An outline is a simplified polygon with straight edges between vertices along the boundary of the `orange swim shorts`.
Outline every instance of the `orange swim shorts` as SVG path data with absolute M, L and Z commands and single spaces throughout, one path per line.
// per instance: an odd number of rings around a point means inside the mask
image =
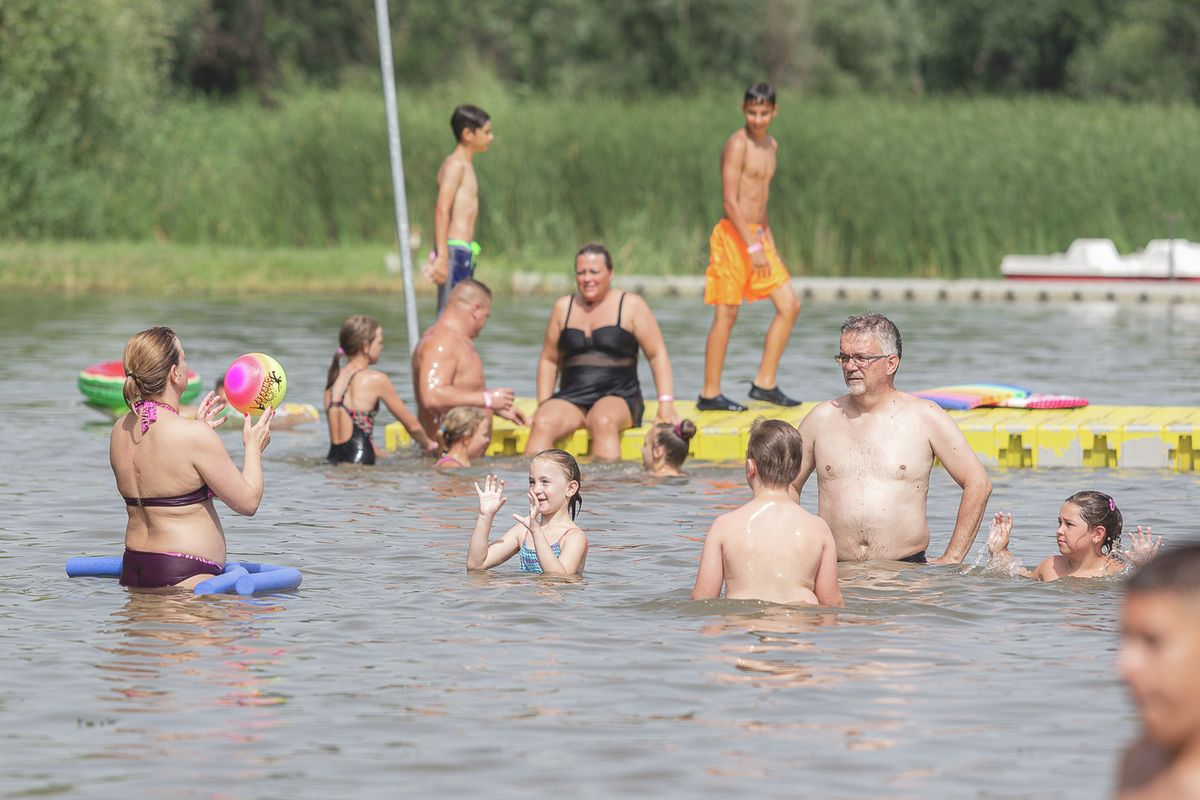
M 763 239 L 764 249 L 770 268 L 768 275 L 759 276 L 753 268 L 750 255 L 731 221 L 723 218 L 714 228 L 710 237 L 710 263 L 706 271 L 705 304 L 739 305 L 744 301 L 753 302 L 769 297 L 773 291 L 791 280 L 786 268 L 770 241 Z M 757 237 L 762 226 L 750 223 L 749 228 L 752 237 Z

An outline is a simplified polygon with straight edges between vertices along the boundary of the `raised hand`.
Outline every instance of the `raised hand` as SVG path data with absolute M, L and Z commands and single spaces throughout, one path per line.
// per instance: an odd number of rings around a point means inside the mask
M 1153 558 L 1158 552 L 1162 542 L 1162 536 L 1156 538 L 1152 536 L 1152 530 L 1150 526 L 1137 526 L 1136 531 L 1125 533 L 1129 545 L 1122 550 L 1123 560 L 1137 567 L 1142 566 Z
M 542 521 L 540 512 L 538 510 L 538 502 L 536 496 L 532 488 L 526 493 L 530 504 L 528 517 L 522 517 L 513 513 L 514 520 L 525 527 L 532 533 L 541 529 L 541 525 Z
M 997 512 L 994 516 L 988 535 L 987 544 L 990 556 L 1007 555 L 1009 541 L 1012 528 L 1012 515 Z
M 256 447 L 260 452 L 265 451 L 270 441 L 270 423 L 275 414 L 275 408 L 269 405 L 256 423 L 251 424 L 251 417 L 249 413 L 244 414 L 243 437 L 244 448 Z
M 221 413 L 227 404 L 214 391 L 209 391 L 200 404 L 197 410 L 196 419 L 214 429 L 225 423 L 227 418 Z
M 493 474 L 489 474 L 485 478 L 483 488 L 476 482 L 474 486 L 479 498 L 479 513 L 489 517 L 494 516 L 505 503 L 507 498 L 503 495 L 504 480 Z

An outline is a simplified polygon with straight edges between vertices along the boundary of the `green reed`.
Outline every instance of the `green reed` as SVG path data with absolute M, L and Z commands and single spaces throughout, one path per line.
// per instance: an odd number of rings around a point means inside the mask
M 1179 220 L 1178 236 L 1200 237 L 1200 111 L 1194 108 L 1038 99 L 890 99 L 797 97 L 784 94 L 773 131 L 780 145 L 779 163 L 770 201 L 770 221 L 780 248 L 794 275 L 995 276 L 1003 254 L 1060 251 L 1078 236 L 1109 237 L 1125 252 L 1167 235 L 1169 219 Z M 572 253 L 587 240 L 607 243 L 624 272 L 700 274 L 707 261 L 707 236 L 721 212 L 719 154 L 726 137 L 741 124 L 738 93 L 641 101 L 530 97 L 487 85 L 470 92 L 445 89 L 400 97 L 410 222 L 421 239 L 418 264 L 431 242 L 436 170 L 453 143 L 447 119 L 455 102 L 474 101 L 492 113 L 497 138 L 492 150 L 477 159 L 482 201 L 477 237 L 484 246 L 482 265 L 497 269 L 569 269 Z M 178 100 L 150 113 L 102 163 L 105 179 L 81 238 L 152 241 L 240 248 L 369 248 L 371 255 L 396 246 L 382 101 L 370 88 L 330 92 L 304 91 L 282 98 L 274 108 Z M 335 272 L 340 258 L 335 254 L 316 259 Z

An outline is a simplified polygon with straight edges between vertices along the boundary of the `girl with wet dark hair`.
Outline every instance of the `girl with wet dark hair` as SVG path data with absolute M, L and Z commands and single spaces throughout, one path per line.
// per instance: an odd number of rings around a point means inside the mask
M 1145 563 L 1157 552 L 1161 539 L 1155 540 L 1150 527 L 1138 527 L 1129 536 L 1129 549 L 1119 550 L 1123 521 L 1123 517 L 1112 496 L 1098 491 L 1083 491 L 1074 494 L 1065 500 L 1060 508 L 1056 533 L 1060 555 L 1047 557 L 1031 572 L 1017 565 L 1017 574 L 1037 580 L 1052 581 L 1064 577 L 1091 578 L 1116 574 L 1125 569 L 1127 563 L 1137 565 Z M 1012 526 L 1012 515 L 997 512 L 994 517 L 988 536 L 989 555 L 1005 563 L 1015 560 L 1008 547 Z

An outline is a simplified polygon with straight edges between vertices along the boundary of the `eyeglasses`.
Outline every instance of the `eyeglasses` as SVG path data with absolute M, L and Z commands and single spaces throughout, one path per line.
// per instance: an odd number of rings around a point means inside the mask
M 889 357 L 889 354 L 871 355 L 850 355 L 843 353 L 839 353 L 833 357 L 838 363 L 843 365 L 849 362 L 853 362 L 859 366 L 867 366 L 875 361 Z

